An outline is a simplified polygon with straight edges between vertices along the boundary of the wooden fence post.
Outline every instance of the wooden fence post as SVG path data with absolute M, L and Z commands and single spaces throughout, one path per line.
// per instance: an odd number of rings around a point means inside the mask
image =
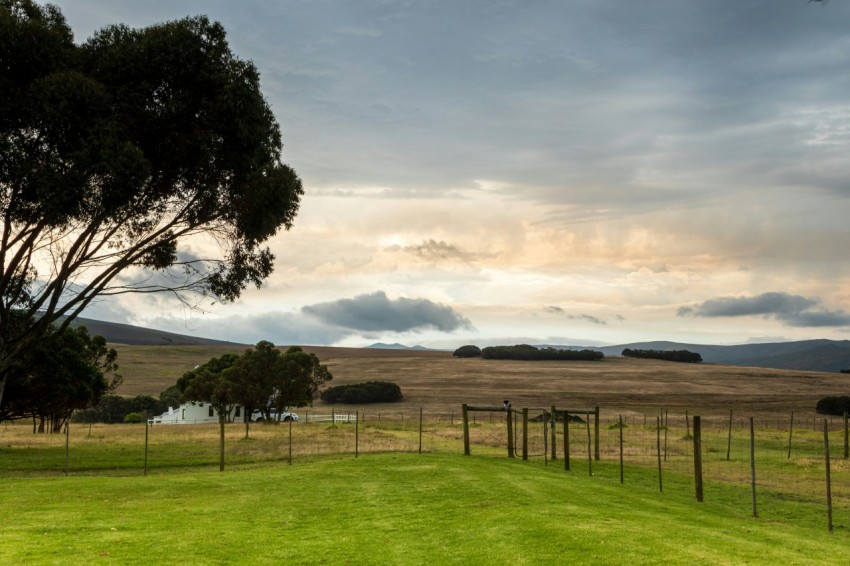
M 513 426 L 513 421 L 511 412 L 511 408 L 507 408 L 506 413 L 507 430 L 508 446 L 508 458 L 514 458 L 514 449 Z
M 662 467 L 661 444 L 660 438 L 661 424 L 661 418 L 656 416 L 657 424 L 656 428 L 657 436 L 657 449 L 658 471 L 659 491 L 663 493 L 662 472 Z M 665 430 L 665 458 L 666 456 L 666 428 Z
M 750 449 L 751 471 L 752 504 L 752 511 L 754 519 L 758 517 L 757 508 L 756 483 L 755 451 L 754 418 L 750 417 Z
M 594 424 L 595 434 L 594 438 L 595 442 L 594 457 L 596 461 L 600 461 L 600 423 L 599 421 L 600 411 L 597 405 L 594 412 Z
M 557 449 L 556 442 L 557 438 L 556 427 L 557 420 L 556 413 L 556 407 L 553 405 L 551 408 L 551 460 L 554 462 L 557 458 Z
M 829 450 L 828 427 L 827 419 L 823 419 L 824 445 L 825 462 L 826 482 L 827 509 L 828 517 L 828 528 L 829 532 L 833 532 L 833 520 L 832 505 L 831 482 L 830 457 Z
M 791 415 L 789 433 L 788 449 L 787 454 L 787 459 L 790 459 L 791 455 L 792 443 L 793 428 L 794 422 L 794 413 L 792 410 Z
M 467 404 L 463 404 L 462 407 L 463 431 L 464 449 L 464 455 L 469 456 L 470 454 L 470 438 L 469 433 L 468 412 L 468 408 Z
M 359 409 L 355 414 L 355 457 L 358 458 L 359 456 Z M 421 428 L 420 430 L 420 454 L 421 452 Z
M 693 416 L 693 431 L 694 453 L 694 470 L 695 480 L 696 498 L 698 502 L 703 502 L 703 476 L 701 450 L 701 420 L 700 416 Z
M 592 450 L 591 441 L 590 420 L 590 416 L 588 413 L 586 422 L 587 438 L 587 446 L 588 468 L 588 472 L 591 477 L 592 475 Z
M 726 456 L 726 460 L 730 462 L 731 445 L 732 433 L 733 411 L 734 410 L 730 409 L 729 425 L 728 430 L 727 452 Z
M 528 459 L 528 409 L 524 408 L 522 411 L 522 459 L 527 462 Z
M 665 408 L 664 415 L 663 423 L 664 429 L 664 461 L 667 462 L 668 446 L 668 439 L 669 417 L 669 410 Z
M 850 452 L 850 442 L 848 442 L 848 412 L 844 410 L 843 418 L 844 416 L 844 460 L 848 459 L 848 452 Z
M 619 434 L 620 468 L 620 483 L 623 484 L 624 482 L 624 467 L 623 444 L 623 422 L 622 413 L 619 416 Z
M 422 437 L 423 433 L 422 429 L 423 421 L 423 410 L 421 406 L 420 405 L 419 416 L 419 454 L 423 453 L 422 452 Z
M 69 476 L 69 421 L 65 421 L 65 476 Z
M 143 475 L 146 476 L 148 467 L 148 459 L 149 437 L 149 423 L 146 418 L 145 425 L 145 441 L 144 464 L 144 470 Z
M 570 450 L 569 427 L 569 418 L 568 413 L 564 411 L 564 454 L 565 470 L 568 471 L 570 470 Z
M 289 419 L 288 424 L 288 434 L 289 438 L 288 443 L 288 462 L 291 467 L 292 463 L 292 419 Z

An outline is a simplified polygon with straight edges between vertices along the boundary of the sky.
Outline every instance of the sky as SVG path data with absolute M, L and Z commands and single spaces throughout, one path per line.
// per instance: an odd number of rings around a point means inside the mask
M 190 311 L 166 296 L 139 296 L 96 303 L 83 316 L 244 343 L 363 346 L 380 341 L 443 348 L 518 343 L 597 345 L 653 340 L 722 344 L 850 337 L 850 159 L 850 3 L 795 0 L 496 1 L 338 0 L 145 1 L 64 0 L 57 2 L 80 43 L 101 27 L 118 22 L 135 28 L 202 13 L 224 25 L 232 51 L 260 69 L 262 90 L 282 129 L 285 162 L 297 171 L 306 188 L 295 226 L 267 242 L 276 257 L 275 271 L 261 289 L 248 289 L 238 301 Z

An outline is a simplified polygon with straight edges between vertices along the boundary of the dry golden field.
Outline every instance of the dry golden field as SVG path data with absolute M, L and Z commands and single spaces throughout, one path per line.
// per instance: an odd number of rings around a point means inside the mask
M 613 357 L 594 362 L 557 361 L 539 362 L 456 359 L 448 352 L 319 347 L 305 347 L 328 365 L 334 376 L 333 385 L 372 380 L 393 381 L 401 387 L 405 400 L 397 404 L 353 407 L 336 406 L 338 410 L 412 414 L 422 408 L 429 414 L 446 415 L 459 412 L 461 404 L 501 405 L 503 399 L 510 399 L 515 408 L 555 406 L 574 409 L 599 406 L 607 412 L 655 413 L 663 407 L 678 412 L 687 410 L 704 414 L 726 414 L 730 409 L 751 414 L 814 413 L 815 402 L 825 395 L 850 395 L 850 375 L 845 374 L 780 370 L 706 364 L 691 364 Z M 122 395 L 157 394 L 175 382 L 183 373 L 215 356 L 243 349 L 226 346 L 116 346 L 124 382 L 117 392 Z M 320 411 L 331 408 L 317 400 L 312 410 Z

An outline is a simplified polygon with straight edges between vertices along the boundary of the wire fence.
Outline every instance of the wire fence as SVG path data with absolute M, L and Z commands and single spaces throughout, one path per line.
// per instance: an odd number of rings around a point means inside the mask
M 561 419 L 553 425 L 548 415 L 532 415 L 524 430 L 522 420 L 512 413 L 513 456 L 520 461 L 525 453 L 529 461 L 569 469 L 569 473 L 589 474 L 603 481 L 618 481 L 696 500 L 697 472 L 701 476 L 705 500 L 729 509 L 733 515 L 771 518 L 790 501 L 825 525 L 846 528 L 850 519 L 850 463 L 848 459 L 847 418 L 811 415 L 752 419 L 736 414 L 700 416 L 698 471 L 697 466 L 695 416 L 687 413 L 619 414 L 603 411 L 597 424 L 592 413 L 570 423 L 568 436 Z M 0 428 L 0 476 L 91 475 L 129 475 L 160 474 L 218 466 L 222 463 L 220 425 L 71 424 L 62 434 L 33 434 L 30 424 L 5 422 Z M 411 452 L 465 453 L 463 420 L 453 414 L 425 414 L 420 412 L 356 412 L 344 422 L 310 421 L 306 412 L 301 421 L 270 424 L 252 423 L 247 430 L 243 423 L 229 423 L 224 426 L 223 462 L 229 468 L 276 464 L 291 464 L 334 455 L 358 456 L 372 453 Z M 472 454 L 505 457 L 508 444 L 505 412 L 482 412 L 469 417 L 468 434 Z

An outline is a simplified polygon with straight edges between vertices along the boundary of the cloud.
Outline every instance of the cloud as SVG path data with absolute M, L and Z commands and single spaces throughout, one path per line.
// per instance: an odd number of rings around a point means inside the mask
M 562 307 L 556 306 L 549 306 L 544 309 L 547 313 L 563 316 L 571 320 L 578 320 L 590 322 L 599 325 L 607 325 L 608 321 L 601 317 L 587 314 L 568 314 Z M 619 321 L 623 321 L 625 319 L 620 315 L 615 315 L 614 318 Z
M 850 325 L 850 315 L 841 309 L 832 311 L 820 308 L 815 310 L 819 305 L 820 300 L 781 292 L 768 292 L 756 296 L 748 297 L 720 297 L 708 300 L 693 307 L 681 307 L 678 311 L 678 316 L 720 317 L 761 316 L 778 320 L 789 326 L 798 327 L 840 327 Z
M 406 246 L 402 249 L 407 252 L 426 260 L 446 260 L 475 261 L 481 257 L 477 254 L 463 251 L 456 246 L 443 241 L 437 241 L 429 238 L 420 245 Z
M 374 293 L 359 295 L 354 298 L 316 304 L 302 307 L 302 312 L 328 324 L 363 332 L 402 332 L 434 329 L 446 332 L 472 328 L 471 322 L 450 307 L 424 299 L 399 298 L 391 301 L 383 290 Z

